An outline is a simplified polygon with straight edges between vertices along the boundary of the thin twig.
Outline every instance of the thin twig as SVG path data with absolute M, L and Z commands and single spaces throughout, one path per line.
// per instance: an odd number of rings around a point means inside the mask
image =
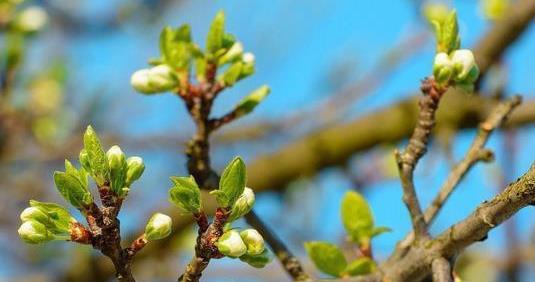
M 478 133 L 474 139 L 469 149 L 463 159 L 457 163 L 442 185 L 438 193 L 428 208 L 424 211 L 424 218 L 427 225 L 431 225 L 434 221 L 440 210 L 463 178 L 478 161 L 489 161 L 493 159 L 493 152 L 484 148 L 488 139 L 494 130 L 502 125 L 514 109 L 521 104 L 521 96 L 513 96 L 511 99 L 500 104 L 493 111 L 484 122 L 480 123 Z M 403 240 L 398 244 L 397 253 L 402 253 L 411 244 L 414 239 L 414 233 L 411 233 Z
M 212 169 L 210 161 L 210 135 L 223 125 L 231 122 L 238 116 L 231 113 L 220 118 L 210 118 L 213 102 L 216 97 L 226 87 L 215 80 L 217 65 L 209 62 L 206 73 L 206 82 L 201 82 L 197 85 L 189 85 L 178 92 L 179 97 L 183 99 L 190 114 L 196 125 L 196 132 L 187 145 L 186 152 L 188 159 L 188 171 L 195 179 L 202 189 L 212 190 L 218 188 L 219 177 L 216 172 Z M 213 222 L 209 225 L 205 213 L 194 214 L 194 217 L 199 227 L 194 256 L 187 266 L 183 274 L 179 277 L 177 281 L 194 282 L 199 280 L 212 258 L 218 259 L 224 257 L 218 250 L 215 244 L 223 232 L 223 228 L 230 210 L 218 208 Z M 255 227 L 273 249 L 277 255 L 286 271 L 296 280 L 305 280 L 309 278 L 296 258 L 285 246 L 269 229 L 254 212 L 250 211 L 246 219 L 251 226 Z
M 403 152 L 396 151 L 396 159 L 398 166 L 403 192 L 403 200 L 409 211 L 411 218 L 413 229 L 417 239 L 427 235 L 427 229 L 423 215 L 415 190 L 413 179 L 414 170 L 419 160 L 426 152 L 431 132 L 435 124 L 435 115 L 440 99 L 447 89 L 447 87 L 439 87 L 436 83 L 433 78 L 427 78 L 422 81 L 421 89 L 424 95 L 420 100 L 420 110 L 416 126 L 406 148 Z

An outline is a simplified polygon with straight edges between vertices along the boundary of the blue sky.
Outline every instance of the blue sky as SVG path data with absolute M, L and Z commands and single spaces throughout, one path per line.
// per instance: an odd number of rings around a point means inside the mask
M 405 36 L 426 30 L 410 1 L 377 0 L 372 1 L 338 0 L 291 1 L 275 0 L 269 1 L 247 0 L 221 1 L 196 0 L 174 5 L 165 11 L 152 27 L 135 21 L 111 32 L 72 34 L 66 37 L 49 31 L 37 38 L 30 54 L 30 69 L 36 69 L 47 60 L 47 54 L 65 55 L 69 69 L 69 97 L 76 103 L 81 104 L 97 93 L 111 100 L 104 120 L 109 121 L 104 130 L 121 132 L 135 138 L 148 133 L 175 132 L 191 132 L 193 126 L 179 100 L 169 94 L 149 97 L 136 94 L 129 85 L 131 72 L 146 66 L 147 59 L 158 55 L 157 39 L 161 28 L 166 25 L 191 24 L 194 38 L 202 43 L 211 18 L 222 8 L 227 14 L 227 28 L 243 42 L 245 49 L 254 53 L 257 61 L 257 74 L 222 95 L 216 104 L 215 113 L 223 113 L 237 102 L 244 94 L 262 84 L 269 84 L 273 92 L 255 114 L 240 121 L 237 126 L 263 119 L 276 119 L 298 109 L 314 104 L 331 94 L 332 88 L 328 82 L 329 71 L 341 63 L 356 62 L 351 77 L 358 78 L 367 72 L 381 56 Z M 431 40 L 421 51 L 404 62 L 386 82 L 353 107 L 347 118 L 359 116 L 414 94 L 421 78 L 429 75 L 435 46 Z M 340 242 L 344 235 L 338 216 L 338 204 L 350 184 L 338 170 L 330 169 L 314 178 L 310 186 L 316 190 L 303 192 L 312 199 L 316 199 L 320 212 L 311 218 L 312 225 L 302 227 L 313 232 L 306 237 Z M 375 242 L 376 252 L 381 257 L 387 255 L 394 245 L 409 229 L 408 215 L 401 201 L 401 190 L 397 181 L 375 183 L 366 194 L 374 211 L 377 224 L 391 227 L 394 232 L 380 236 Z M 469 214 L 475 205 L 495 194 L 495 184 L 488 179 L 492 172 L 489 165 L 478 165 L 460 186 L 433 227 L 433 232 L 437 232 Z M 510 73 L 509 93 L 522 93 L 525 98 L 534 98 L 533 72 L 532 66 L 535 41 L 535 31 L 531 27 L 521 39 L 510 48 L 504 60 Z M 164 169 L 148 167 L 144 182 L 160 188 L 146 204 L 156 204 L 166 194 L 167 178 L 170 174 L 184 174 L 183 164 L 184 158 L 178 153 L 174 155 L 159 153 L 145 157 Z M 489 27 L 489 23 L 483 19 L 475 1 L 452 1 L 451 5 L 457 7 L 463 47 L 471 47 Z M 447 172 L 443 155 L 434 151 L 434 159 L 425 158 L 416 172 L 416 183 L 424 203 L 428 203 L 445 177 Z M 301 218 L 300 214 L 285 216 L 286 211 L 278 195 L 267 194 L 259 197 L 257 208 L 271 224 L 282 224 L 277 233 L 290 236 L 297 228 L 290 228 L 295 222 L 284 221 Z M 517 140 L 522 151 L 514 167 L 514 179 L 529 167 L 535 155 L 534 139 L 535 129 L 532 127 L 519 133 Z M 122 1 L 93 0 L 88 2 L 83 14 L 87 17 L 105 12 Z M 458 160 L 468 146 L 475 132 L 464 132 L 455 138 L 454 153 Z M 530 235 L 532 211 L 524 210 L 518 216 L 523 237 Z M 239 147 L 230 147 L 229 152 L 243 154 L 250 160 L 257 154 L 283 144 L 288 140 L 276 140 L 274 144 L 254 152 L 242 152 Z M 501 249 L 503 236 L 499 227 L 485 244 L 498 253 Z M 489 147 L 496 151 L 498 165 L 503 158 L 501 133 L 490 138 Z M 230 155 L 216 158 L 216 165 L 220 167 Z M 294 250 L 302 256 L 303 250 L 301 244 L 292 244 Z M 424 171 L 423 166 L 432 166 L 432 171 Z M 126 205 L 127 212 L 134 212 L 132 206 Z M 138 223 L 125 219 L 134 228 Z

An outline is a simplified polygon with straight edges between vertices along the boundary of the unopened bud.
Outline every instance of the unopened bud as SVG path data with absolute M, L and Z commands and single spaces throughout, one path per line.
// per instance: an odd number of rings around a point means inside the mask
M 255 58 L 254 54 L 253 54 L 249 52 L 245 53 L 244 53 L 242 57 L 242 61 L 246 64 L 254 64 L 255 62 Z
M 146 239 L 150 241 L 162 239 L 170 235 L 172 228 L 172 219 L 168 216 L 164 214 L 159 213 L 155 213 L 149 220 L 146 226 L 145 231 Z
M 115 145 L 108 150 L 106 154 L 108 161 L 110 169 L 122 169 L 123 167 L 126 163 L 126 159 L 125 155 L 119 146 Z
M 131 78 L 131 85 L 138 91 L 142 93 L 149 94 L 164 92 L 173 89 L 177 85 L 177 81 L 173 71 L 169 66 L 162 64 L 149 69 L 145 69 L 139 70 L 134 73 Z
M 455 80 L 459 82 L 473 83 L 479 75 L 479 70 L 476 64 L 474 56 L 471 50 L 465 49 L 460 49 L 462 50 L 457 50 L 452 53 L 452 61 L 454 65 L 454 68 L 456 72 L 455 76 Z
M 24 32 L 34 32 L 38 31 L 44 27 L 48 21 L 48 16 L 44 9 L 40 7 L 35 6 L 31 6 L 24 10 L 19 14 L 15 20 L 15 24 L 18 28 Z
M 39 209 L 35 207 L 29 207 L 25 209 L 24 209 L 22 213 L 20 214 L 20 218 L 22 222 L 33 220 L 39 222 L 43 224 L 45 224 L 50 221 L 50 219 L 48 215 Z
M 144 163 L 142 158 L 135 156 L 127 159 L 127 164 L 126 181 L 125 183 L 128 188 L 135 181 L 140 178 L 144 171 L 145 167 Z
M 252 208 L 255 202 L 255 195 L 252 189 L 247 187 L 246 186 L 243 192 L 239 197 L 234 204 L 231 209 L 231 213 L 227 221 L 231 222 L 243 216 L 249 212 Z
M 216 243 L 218 250 L 224 255 L 233 258 L 241 257 L 243 255 L 247 252 L 247 248 L 240 235 L 236 230 L 229 230 L 222 235 Z
M 262 253 L 264 251 L 265 247 L 264 240 L 263 238 L 257 230 L 253 229 L 247 229 L 241 232 L 240 231 L 240 235 L 247 248 L 247 254 L 250 255 L 258 255 Z
M 446 83 L 450 80 L 453 73 L 453 63 L 448 55 L 444 52 L 439 52 L 441 53 L 436 54 L 434 61 L 433 68 L 433 74 L 435 78 L 435 80 L 439 83 Z
M 18 228 L 18 233 L 21 239 L 27 243 L 34 244 L 44 243 L 53 240 L 54 236 L 48 232 L 44 224 L 40 223 L 36 221 L 30 220 L 31 221 L 26 221 Z
M 235 42 L 224 55 L 219 58 L 219 63 L 217 64 L 222 65 L 226 63 L 231 62 L 235 60 L 241 56 L 243 52 L 243 45 L 239 42 Z
M 266 249 L 264 249 L 264 251 L 260 254 L 256 255 L 252 255 L 246 254 L 240 257 L 240 260 L 247 263 L 252 266 L 256 268 L 262 268 L 264 267 L 271 262 L 273 258 L 270 252 Z

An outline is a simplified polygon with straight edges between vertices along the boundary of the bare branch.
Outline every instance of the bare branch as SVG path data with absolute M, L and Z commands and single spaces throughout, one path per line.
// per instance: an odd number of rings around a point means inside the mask
M 440 257 L 433 260 L 432 265 L 433 278 L 433 282 L 451 282 L 453 281 L 452 276 L 451 267 L 450 263 L 444 258 Z

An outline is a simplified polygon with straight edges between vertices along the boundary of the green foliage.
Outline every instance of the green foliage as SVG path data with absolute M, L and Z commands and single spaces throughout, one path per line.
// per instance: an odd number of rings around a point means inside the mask
M 361 275 L 365 275 L 371 273 L 375 270 L 376 266 L 375 262 L 369 258 L 367 257 L 361 257 L 348 264 L 345 270 L 343 271 L 344 275 L 355 276 Z
M 26 217 L 25 212 L 21 213 L 21 220 L 24 221 L 27 219 L 33 219 L 45 225 L 52 233 L 57 234 L 63 234 L 68 233 L 71 223 L 76 222 L 67 209 L 60 205 L 53 203 L 40 202 L 35 200 L 30 200 L 30 207 L 36 209 L 47 217 L 40 217 L 40 219 L 36 219 L 34 216 Z
M 332 276 L 339 277 L 342 275 L 347 266 L 347 262 L 342 252 L 336 245 L 326 242 L 316 241 L 311 242 L 306 242 L 304 246 L 307 253 L 317 268 L 321 271 Z
M 83 209 L 89 205 L 93 203 L 93 199 L 88 189 L 87 176 L 84 169 L 77 170 L 67 159 L 65 162 L 66 171 L 64 172 L 56 171 L 54 174 L 54 179 L 56 186 L 58 190 L 65 200 L 75 207 L 79 209 Z
M 201 212 L 201 205 L 200 190 L 193 176 L 188 177 L 171 177 L 171 182 L 172 180 L 174 186 L 169 190 L 169 201 L 184 210 L 195 214 Z
M 90 169 L 90 173 L 99 187 L 109 183 L 110 175 L 110 171 L 107 158 L 100 141 L 96 133 L 91 126 L 88 126 L 83 138 L 84 148 L 87 154 L 87 161 L 89 165 Z
M 262 268 L 264 267 L 272 261 L 273 257 L 268 249 L 264 249 L 264 251 L 260 254 L 256 255 L 252 255 L 246 254 L 240 257 L 239 259 L 253 267 L 258 268 Z
M 236 107 L 236 112 L 238 116 L 243 116 L 252 112 L 270 93 L 270 88 L 266 85 L 264 85 L 259 88 L 255 90 L 241 100 Z
M 206 48 L 207 52 L 215 55 L 223 46 L 225 33 L 225 16 L 223 11 L 219 11 L 213 20 L 207 35 L 206 42 Z
M 211 192 L 211 194 L 215 195 L 216 199 L 220 206 L 225 207 L 232 207 L 236 201 L 244 191 L 246 183 L 246 169 L 245 164 L 240 157 L 236 157 L 230 162 L 222 173 L 219 185 L 219 189 Z
M 170 27 L 165 27 L 160 34 L 160 50 L 163 62 L 175 68 L 180 71 L 188 71 L 193 52 L 193 47 L 191 43 L 190 26 L 186 24 L 174 29 Z
M 448 54 L 456 50 L 460 47 L 460 39 L 459 35 L 456 11 L 454 9 L 442 20 L 437 19 L 432 21 L 431 24 L 433 25 L 435 33 L 437 40 L 437 53 L 444 52 Z
M 346 193 L 342 201 L 341 208 L 341 216 L 344 227 L 349 236 L 350 240 L 364 246 L 368 245 L 371 238 L 389 230 L 387 227 L 375 227 L 372 212 L 366 200 L 359 193 L 352 191 Z

